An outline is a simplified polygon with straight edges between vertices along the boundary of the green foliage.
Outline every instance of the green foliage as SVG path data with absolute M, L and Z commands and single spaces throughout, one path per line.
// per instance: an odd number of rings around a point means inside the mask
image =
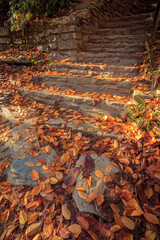
M 155 131 L 155 129 L 160 128 L 160 107 L 159 109 L 160 104 L 160 100 L 157 98 L 156 97 L 153 101 L 151 100 L 147 100 L 145 101 L 141 99 L 141 102 L 137 104 L 132 106 L 131 110 L 128 114 L 128 118 L 132 121 L 136 123 L 143 131 L 147 132 L 151 131 Z
M 9 4 L 10 4 L 9 18 L 8 23 L 12 24 L 11 25 L 11 30 L 14 31 L 18 31 L 20 30 L 25 31 L 28 22 L 34 19 L 43 19 L 50 18 L 54 16 L 59 16 L 63 14 L 64 9 L 68 9 L 71 4 L 75 0 L 24 0 L 10 0 Z

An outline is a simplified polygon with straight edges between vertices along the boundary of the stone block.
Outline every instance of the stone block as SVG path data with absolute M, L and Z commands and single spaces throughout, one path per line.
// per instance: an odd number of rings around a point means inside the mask
M 0 44 L 9 44 L 11 41 L 9 38 L 0 38 Z
M 8 36 L 9 34 L 9 28 L 4 27 L 0 27 L 0 36 Z
M 64 40 L 72 39 L 76 39 L 76 33 L 72 32 L 73 33 L 65 33 L 61 34 L 61 39 Z
M 49 46 L 50 49 L 53 50 L 57 49 L 58 45 L 57 42 L 53 42 L 55 43 L 50 43 Z
M 60 50 L 75 49 L 76 49 L 76 42 L 73 38 L 73 40 L 69 40 L 63 41 L 58 42 L 58 49 Z
M 49 42 L 52 42 L 53 43 L 57 41 L 57 39 L 56 35 L 51 35 L 49 36 L 45 39 Z

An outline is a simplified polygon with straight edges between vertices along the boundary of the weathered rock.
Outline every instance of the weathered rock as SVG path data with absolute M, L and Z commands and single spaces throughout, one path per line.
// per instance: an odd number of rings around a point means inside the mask
M 104 156 L 104 154 L 103 154 L 100 156 L 97 155 L 97 154 L 93 154 L 89 156 L 94 159 L 95 167 L 95 171 L 91 173 L 92 179 L 92 185 L 90 189 L 89 187 L 86 178 L 83 178 L 82 171 L 81 171 L 76 180 L 76 182 L 75 189 L 80 187 L 84 188 L 86 192 L 89 196 L 90 193 L 104 194 L 106 189 L 105 183 L 103 182 L 103 178 L 99 178 L 95 176 L 94 172 L 97 170 L 99 170 L 105 175 L 111 174 L 112 173 L 116 173 L 120 171 L 118 168 L 111 164 L 110 159 Z M 75 201 L 80 212 L 85 212 L 101 216 L 101 215 L 96 204 L 96 201 L 90 202 L 92 203 L 87 203 L 84 199 L 80 198 L 79 194 L 78 193 L 76 189 L 73 194 L 73 197 Z M 85 156 L 81 156 L 78 161 L 77 160 L 76 167 L 77 167 L 81 165 L 83 166 L 85 160 Z M 112 169 L 110 173 L 105 172 L 107 171 L 105 170 L 107 165 L 109 165 L 113 168 Z
M 38 159 L 41 158 L 45 159 L 46 161 L 46 165 L 49 166 L 49 163 L 53 162 L 56 156 L 56 153 L 53 149 L 49 155 L 41 154 L 36 157 L 33 158 L 29 155 L 27 155 L 24 159 L 16 160 L 10 165 L 9 170 L 8 168 L 6 172 L 7 174 L 7 179 L 10 184 L 14 186 L 25 185 L 33 187 L 39 184 L 36 182 L 32 181 L 31 176 L 31 170 L 35 170 L 39 173 L 40 179 L 42 179 L 48 174 L 46 173 L 45 173 L 42 167 L 43 166 L 36 166 L 36 164 L 38 163 Z M 35 165 L 35 166 L 31 167 L 25 165 L 28 161 L 32 161 Z

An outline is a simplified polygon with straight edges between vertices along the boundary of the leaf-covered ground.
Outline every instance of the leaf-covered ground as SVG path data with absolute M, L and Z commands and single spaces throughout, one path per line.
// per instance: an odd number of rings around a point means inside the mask
M 38 165 L 43 167 L 48 176 L 44 179 L 39 179 L 39 175 L 34 169 L 31 173 L 31 177 L 33 181 L 38 182 L 38 186 L 31 188 L 25 186 L 13 187 L 7 182 L 3 170 L 9 167 L 10 156 L 0 160 L 0 239 L 11 239 L 18 240 L 22 239 L 33 240 L 47 239 L 51 240 L 72 239 L 92 239 L 97 240 L 106 239 L 127 240 L 132 239 L 136 240 L 143 239 L 149 240 L 160 239 L 160 150 L 159 99 L 149 100 L 141 106 L 135 107 L 130 103 L 132 113 L 121 118 L 114 118 L 110 116 L 105 116 L 102 118 L 79 113 L 68 109 L 57 108 L 57 106 L 50 107 L 34 102 L 30 102 L 18 93 L 17 89 L 23 86 L 33 89 L 43 89 L 43 86 L 37 86 L 32 83 L 32 75 L 48 70 L 48 65 L 39 66 L 35 60 L 31 66 L 14 66 L 3 64 L 1 70 L 1 74 L 6 77 L 7 81 L 0 81 L 0 89 L 5 92 L 10 92 L 11 95 L 7 103 L 0 103 L 9 109 L 17 120 L 17 124 L 31 117 L 35 119 L 33 122 L 35 138 L 31 139 L 30 155 L 34 156 L 38 155 L 40 151 L 47 155 L 52 149 L 56 149 L 57 155 L 55 163 L 47 165 L 45 159 L 39 158 Z M 99 156 L 103 153 L 112 160 L 112 164 L 118 166 L 121 172 L 114 175 L 105 176 L 99 171 L 94 174 L 103 179 L 107 188 L 113 187 L 108 197 L 94 193 L 89 196 L 85 194 L 84 189 L 77 189 L 88 202 L 96 201 L 100 212 L 105 216 L 103 218 L 97 217 L 90 214 L 80 213 L 72 197 L 74 186 L 79 170 L 74 168 L 77 160 L 80 155 L 89 155 L 96 152 Z M 64 118 L 70 121 L 76 120 L 78 127 L 79 120 L 88 121 L 89 118 L 95 125 L 99 125 L 103 131 L 109 132 L 113 132 L 119 136 L 117 140 L 107 138 L 105 139 L 80 133 L 75 134 L 71 130 L 52 127 L 43 123 L 47 120 L 60 117 Z M 14 126 L 10 126 L 6 125 L 7 121 L 4 117 L 0 117 L 0 145 L 12 137 L 12 130 Z M 25 58 L 29 58 L 32 53 L 36 57 L 39 53 L 36 52 L 24 53 Z M 6 56 L 17 54 L 16 51 L 10 51 Z M 123 97 L 117 100 L 128 102 L 128 98 Z M 88 185 L 91 186 L 92 182 L 92 178 L 88 177 Z M 111 166 L 106 166 L 106 170 L 109 174 L 111 170 Z M 35 163 L 31 161 L 27 163 L 31 168 Z M 104 98 L 114 98 L 114 96 L 104 96 Z M 85 169 L 86 174 L 91 169 Z M 21 136 L 16 139 L 19 141 Z M 47 55 L 45 60 L 48 61 Z M 53 91 L 53 87 L 49 90 Z M 1 153 L 6 150 L 4 148 Z

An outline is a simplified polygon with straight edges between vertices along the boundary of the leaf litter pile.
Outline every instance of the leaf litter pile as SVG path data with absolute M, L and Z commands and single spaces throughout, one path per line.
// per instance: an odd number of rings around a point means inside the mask
M 32 157 L 38 156 L 40 153 L 49 154 L 53 148 L 57 153 L 56 159 L 47 166 L 45 158 L 39 158 L 37 165 L 42 167 L 46 174 L 46 179 L 41 179 L 38 172 L 34 170 L 31 171 L 31 180 L 38 184 L 33 188 L 24 186 L 12 187 L 6 180 L 3 170 L 9 167 L 10 155 L 2 160 L 0 166 L 0 239 L 11 239 L 18 240 L 22 239 L 33 240 L 47 239 L 52 240 L 75 239 L 92 239 L 96 240 L 105 239 L 127 240 L 132 239 L 145 239 L 150 240 L 159 239 L 160 233 L 160 148 L 159 119 L 154 116 L 150 121 L 150 129 L 146 131 L 135 123 L 130 121 L 126 116 L 122 119 L 109 116 L 102 118 L 79 113 L 75 111 L 48 107 L 43 104 L 28 101 L 20 95 L 11 83 L 11 81 L 1 82 L 1 89 L 5 88 L 11 91 L 12 95 L 7 106 L 14 116 L 17 121 L 15 125 L 25 121 L 31 117 L 33 118 L 32 125 L 37 129 L 30 132 L 30 134 L 35 137 L 26 139 L 31 142 L 29 152 Z M 80 133 L 75 133 L 66 128 L 57 128 L 44 123 L 50 119 L 56 119 L 60 117 L 68 121 L 77 120 L 77 126 L 79 120 L 90 121 L 101 126 L 102 130 L 118 134 L 118 139 L 114 140 L 109 138 L 104 139 Z M 104 181 L 108 195 L 93 193 L 87 195 L 83 188 L 75 189 L 75 182 L 78 175 L 83 167 L 83 175 L 86 179 L 89 187 L 93 186 L 91 172 L 96 176 Z M 117 166 L 121 171 L 115 174 L 105 175 L 99 170 L 94 171 L 94 162 L 90 155 L 94 153 L 101 155 L 103 152 L 105 156 L 110 158 L 113 166 Z M 79 196 L 89 203 L 96 202 L 99 211 L 103 217 L 98 217 L 88 213 L 80 212 L 72 198 L 72 194 L 74 190 L 80 192 Z M 4 70 L 7 77 L 7 72 L 12 71 L 13 76 L 17 74 L 20 80 L 18 82 L 19 87 L 23 86 L 25 81 L 30 84 L 33 67 L 21 69 L 19 67 L 11 68 L 6 64 Z M 0 144 L 12 137 L 12 127 L 4 124 L 8 121 L 4 117 L 0 117 L 0 129 L 1 139 Z M 152 112 L 159 112 L 159 101 L 157 98 L 153 101 L 148 101 L 147 105 Z M 80 167 L 75 167 L 76 162 L 80 156 L 86 156 L 85 165 Z M 35 164 L 34 161 L 26 161 L 26 165 L 32 168 Z M 143 110 L 139 114 L 143 115 L 147 120 L 150 116 Z M 110 173 L 112 168 L 110 165 L 106 165 L 106 172 Z M 136 118 L 140 117 L 137 113 Z M 21 138 L 20 134 L 17 141 Z

